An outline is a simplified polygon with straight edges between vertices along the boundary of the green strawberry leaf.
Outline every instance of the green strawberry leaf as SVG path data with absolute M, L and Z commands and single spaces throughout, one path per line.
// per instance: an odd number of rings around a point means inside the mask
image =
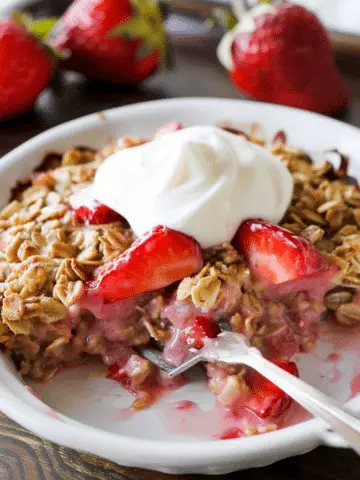
M 54 17 L 34 20 L 31 15 L 26 12 L 15 12 L 13 15 L 13 19 L 22 25 L 36 38 L 41 41 L 45 40 L 49 35 L 51 31 L 57 23 L 58 19 Z
M 50 17 L 52 18 L 48 18 L 39 20 L 34 20 L 30 27 L 29 31 L 40 40 L 44 40 L 47 39 L 50 33 L 57 23 L 58 19 L 54 17 Z
M 29 23 L 32 19 L 31 15 L 24 11 L 15 11 L 12 15 L 12 19 L 17 23 L 23 26 L 27 27 Z
M 59 59 L 62 60 L 68 58 L 69 54 L 67 51 L 55 49 L 50 45 L 49 41 L 51 33 L 57 24 L 59 20 L 55 17 L 39 19 L 35 19 L 28 13 L 24 11 L 15 12 L 12 16 L 13 20 L 23 26 L 34 38 L 40 42 L 50 55 L 55 61 Z
M 151 41 L 151 28 L 147 21 L 140 17 L 134 17 L 126 22 L 117 26 L 110 34 L 110 36 L 124 36 L 128 39 L 147 38 L 149 37 L 149 41 Z
M 137 15 L 150 19 L 162 25 L 162 19 L 161 10 L 159 5 L 156 1 L 150 0 L 131 0 L 132 7 Z
M 138 48 L 142 50 L 137 53 L 137 58 L 144 58 L 146 50 L 150 54 L 154 51 L 158 52 L 160 59 L 160 63 L 162 67 L 166 66 L 168 60 L 167 55 L 166 34 L 159 5 L 154 0 L 131 0 L 134 12 L 134 16 L 114 28 L 108 35 L 112 37 L 117 36 L 121 36 L 129 40 L 134 40 L 139 39 L 143 40 Z M 142 46 L 145 42 L 146 47 Z
M 235 16 L 231 13 L 220 8 L 214 8 L 210 16 L 205 21 L 206 24 L 215 25 L 221 25 L 224 29 L 229 31 L 233 29 L 237 23 L 237 20 Z
M 152 13 L 150 10 L 150 5 L 148 1 L 146 0 L 131 0 L 131 3 L 133 8 L 139 16 L 145 16 L 152 15 Z

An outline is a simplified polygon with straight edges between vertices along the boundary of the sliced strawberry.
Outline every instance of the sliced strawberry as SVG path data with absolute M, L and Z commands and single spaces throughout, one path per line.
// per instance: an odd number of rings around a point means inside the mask
M 81 223 L 96 224 L 105 224 L 119 221 L 123 218 L 118 213 L 94 199 L 91 195 L 90 190 L 86 188 L 72 195 L 69 199 L 70 206 L 75 213 L 76 220 Z
M 248 383 L 252 391 L 252 392 L 245 400 L 244 406 L 255 413 L 258 416 L 262 418 L 275 417 L 279 416 L 287 410 L 291 404 L 292 400 L 289 396 L 278 387 L 257 372 L 251 371 L 248 379 Z M 284 360 L 273 360 L 272 362 L 284 370 L 293 375 L 298 377 L 299 375 L 297 367 L 295 363 Z
M 101 296 L 105 302 L 114 302 L 137 294 L 162 288 L 199 271 L 203 265 L 202 253 L 199 244 L 193 239 L 186 235 L 162 226 L 157 226 L 134 242 L 132 246 L 122 254 L 97 269 L 94 274 L 94 280 L 88 283 L 88 294 L 94 293 Z
M 249 264 L 252 274 L 260 281 L 268 285 L 280 284 L 288 281 L 301 279 L 317 275 L 321 271 L 327 270 L 329 266 L 326 260 L 312 244 L 300 237 L 283 228 L 265 221 L 251 219 L 242 223 L 235 236 L 234 241 L 236 248 L 245 255 L 245 259 Z
M 204 346 L 204 338 L 214 338 L 221 332 L 215 320 L 205 316 L 197 316 L 192 319 L 182 332 L 184 340 L 188 347 L 200 349 Z
M 154 136 L 154 138 L 158 138 L 164 135 L 178 131 L 183 129 L 184 128 L 183 124 L 179 122 L 174 121 L 165 124 L 157 130 Z
M 290 406 L 292 402 L 291 398 L 287 396 L 283 398 L 272 394 L 266 395 L 260 395 L 252 394 L 247 397 L 244 406 L 261 418 L 274 418 L 278 417 L 286 411 L 287 411 Z
M 119 214 L 108 207 L 93 199 L 91 206 L 83 206 L 75 210 L 76 218 L 78 222 L 84 223 L 88 222 L 90 224 L 105 224 L 115 222 L 121 220 L 122 217 Z
M 255 372 L 253 373 L 250 385 L 253 391 L 267 394 L 272 393 L 279 396 L 287 396 L 280 388 L 264 377 L 258 373 Z M 291 374 L 298 377 L 299 375 L 297 367 L 295 363 L 285 360 L 277 359 L 272 361 L 272 363 Z

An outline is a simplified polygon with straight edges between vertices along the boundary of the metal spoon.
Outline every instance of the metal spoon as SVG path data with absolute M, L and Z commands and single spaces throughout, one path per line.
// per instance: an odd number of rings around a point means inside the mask
M 214 362 L 228 364 L 244 364 L 253 368 L 281 389 L 313 415 L 322 419 L 352 447 L 360 455 L 360 420 L 347 410 L 341 403 L 298 378 L 285 371 L 262 356 L 259 350 L 251 345 L 245 336 L 237 333 L 225 331 L 221 333 L 216 339 L 203 349 L 191 354 L 189 358 L 179 366 L 172 366 L 163 361 L 161 357 L 161 352 L 155 349 L 146 347 L 141 349 L 141 353 L 171 377 L 178 375 L 189 369 L 201 361 Z

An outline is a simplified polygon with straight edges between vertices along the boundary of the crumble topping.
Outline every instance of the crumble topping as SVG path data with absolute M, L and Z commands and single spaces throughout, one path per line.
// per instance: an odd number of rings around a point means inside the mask
M 335 312 L 337 321 L 341 324 L 345 324 L 343 310 L 352 312 L 353 323 L 360 322 L 360 306 L 352 302 L 356 292 L 360 285 L 360 191 L 355 179 L 347 175 L 349 159 L 345 156 L 336 151 L 330 152 L 338 157 L 340 165 L 337 171 L 329 161 L 313 165 L 301 151 L 290 149 L 283 143 L 274 146 L 272 150 L 284 161 L 292 174 L 294 181 L 294 194 L 289 208 L 281 225 L 311 242 L 324 254 L 340 267 L 339 287 L 333 292 L 329 292 L 325 299 L 325 305 L 333 304 L 330 310 Z

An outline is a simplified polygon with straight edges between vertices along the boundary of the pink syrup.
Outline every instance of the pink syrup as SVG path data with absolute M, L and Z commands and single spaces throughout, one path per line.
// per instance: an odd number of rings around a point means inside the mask
M 26 385 L 25 388 L 33 395 L 38 399 L 40 399 L 40 395 L 30 386 Z
M 340 354 L 335 352 L 333 352 L 329 354 L 327 358 L 327 361 L 332 363 L 333 362 L 338 362 L 340 359 Z
M 352 380 L 351 385 L 351 398 L 353 398 L 359 394 L 360 392 L 360 372 L 359 374 L 355 376 Z
M 63 421 L 59 415 L 55 410 L 50 407 L 49 407 L 45 409 L 47 415 L 51 418 L 62 422 Z
M 177 410 L 184 411 L 184 410 L 188 411 L 192 411 L 197 408 L 197 404 L 194 402 L 187 400 L 182 400 L 184 401 L 180 401 L 174 404 L 174 408 Z
M 132 406 L 134 401 L 139 400 L 145 397 L 149 403 L 149 406 L 168 396 L 172 392 L 181 388 L 187 384 L 188 380 L 185 375 L 180 375 L 174 378 L 170 378 L 160 372 L 156 379 L 156 383 L 148 387 L 147 389 L 133 393 L 135 399 L 129 407 L 120 410 L 120 418 L 125 419 L 129 418 L 133 414 L 137 412 Z
M 294 403 L 292 403 L 289 409 L 281 416 L 275 419 L 262 419 L 258 417 L 252 412 L 241 406 L 235 410 L 226 407 L 217 402 L 209 409 L 202 409 L 197 403 L 186 400 L 178 402 L 168 403 L 162 407 L 160 416 L 167 430 L 173 434 L 189 437 L 194 436 L 198 438 L 223 440 L 227 439 L 243 437 L 249 435 L 259 434 L 269 430 L 273 430 L 304 421 L 312 417 L 306 411 Z

